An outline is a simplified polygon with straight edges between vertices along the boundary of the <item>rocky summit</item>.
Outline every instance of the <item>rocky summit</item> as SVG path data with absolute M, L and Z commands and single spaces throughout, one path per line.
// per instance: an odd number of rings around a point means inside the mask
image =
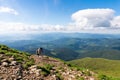
M 8 47 L 4 45 L 0 45 L 0 80 L 97 80 L 97 78 L 95 78 L 95 73 L 87 69 L 84 69 L 76 67 L 61 60 L 54 58 L 43 55 L 39 56 L 35 55 L 31 55 L 27 53 L 15 50 Z

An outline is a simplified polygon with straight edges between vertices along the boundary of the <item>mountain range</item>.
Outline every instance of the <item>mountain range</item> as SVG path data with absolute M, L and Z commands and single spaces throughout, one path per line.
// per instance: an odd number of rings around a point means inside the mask
M 112 35 L 104 34 L 95 34 L 73 33 L 58 33 L 54 34 L 53 33 L 49 34 L 39 35 L 31 36 L 35 37 L 29 40 L 11 40 L 1 41 L 1 43 L 5 44 L 13 48 L 27 52 L 32 53 L 30 54 L 35 54 L 36 49 L 43 46 L 44 52 L 43 54 L 47 54 L 46 55 L 58 58 L 65 60 L 72 60 L 82 58 L 88 57 L 97 58 L 101 58 L 112 59 L 119 60 L 120 59 L 119 55 L 120 57 L 120 38 L 119 38 L 120 36 L 116 34 Z

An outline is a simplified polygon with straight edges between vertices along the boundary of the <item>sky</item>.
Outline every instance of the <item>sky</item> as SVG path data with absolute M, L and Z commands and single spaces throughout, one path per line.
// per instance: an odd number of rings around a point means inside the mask
M 24 33 L 22 34 L 29 33 L 33 33 L 52 32 L 71 32 L 90 33 L 116 34 L 120 34 L 120 0 L 0 0 L 0 34 L 5 34 Z

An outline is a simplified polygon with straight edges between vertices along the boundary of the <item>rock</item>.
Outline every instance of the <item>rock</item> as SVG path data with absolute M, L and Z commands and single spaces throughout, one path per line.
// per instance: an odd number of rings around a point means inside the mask
M 29 74 L 29 71 L 24 71 L 25 74 Z
M 37 68 L 37 65 L 32 65 L 34 66 L 29 67 L 29 69 Z
M 55 80 L 56 76 L 56 75 L 52 75 L 52 76 Z
M 9 64 L 7 62 L 3 62 L 2 65 L 2 66 L 7 67 Z
M 91 71 L 90 72 L 91 75 L 95 75 L 95 73 Z
M 0 54 L 0 58 L 4 57 L 2 56 L 4 55 Z
M 29 71 L 30 75 L 31 74 L 35 73 L 33 71 Z
M 89 80 L 96 80 L 94 78 L 90 77 Z
M 67 78 L 67 80 L 73 80 L 71 78 Z
M 14 61 L 14 58 L 12 57 L 8 59 L 10 60 L 8 61 Z
M 52 70 L 56 70 L 56 67 L 52 67 Z
M 75 76 L 73 75 L 68 75 L 72 78 L 75 78 Z
M 14 78 L 17 76 L 15 75 L 10 76 L 13 78 Z
M 71 73 L 69 72 L 65 73 L 68 75 Z
M 7 62 L 8 60 L 7 59 L 3 59 L 3 60 L 0 61 L 2 62 Z
M 3 80 L 7 80 L 7 78 L 3 78 L 5 79 L 1 79 Z
M 78 74 L 79 77 L 83 75 L 79 74 Z
M 62 72 L 62 75 L 66 75 L 66 73 L 64 72 Z
M 83 79 L 88 80 L 88 77 L 86 76 L 83 77 L 85 78 Z
M 17 80 L 22 78 L 22 76 L 18 76 L 18 79 Z
M 34 68 L 30 70 L 30 71 L 34 72 L 38 69 Z
M 48 56 L 44 56 L 43 54 L 43 58 L 45 58 L 49 59 L 49 57 Z
M 4 79 L 2 78 L 4 77 L 0 76 L 0 80 Z
M 37 77 L 38 76 L 40 75 L 40 70 L 36 70 L 35 72 Z
M 12 61 L 10 65 L 14 66 L 17 65 L 17 61 Z

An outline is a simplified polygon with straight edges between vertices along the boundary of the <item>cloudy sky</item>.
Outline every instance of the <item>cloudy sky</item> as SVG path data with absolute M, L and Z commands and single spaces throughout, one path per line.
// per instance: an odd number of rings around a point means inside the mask
M 21 33 L 32 33 L 51 32 L 71 32 L 90 33 L 103 33 L 108 34 L 106 33 L 113 34 L 120 34 L 120 0 L 0 0 L 0 34 L 4 34 Z

